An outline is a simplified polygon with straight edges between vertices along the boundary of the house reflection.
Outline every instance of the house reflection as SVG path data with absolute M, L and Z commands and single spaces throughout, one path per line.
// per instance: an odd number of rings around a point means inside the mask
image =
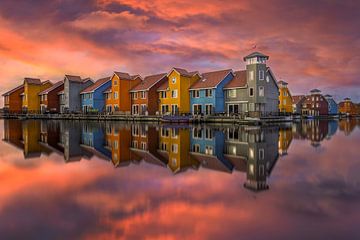
M 138 164 L 147 163 L 166 168 L 175 174 L 182 173 L 190 169 L 195 170 L 206 169 L 230 174 L 234 172 L 246 173 L 245 188 L 255 191 L 261 191 L 269 188 L 267 181 L 279 157 L 287 154 L 293 139 L 310 141 L 312 146 L 319 146 L 324 139 L 329 139 L 336 133 L 338 128 L 347 134 L 351 133 L 358 123 L 356 119 L 347 119 L 339 122 L 334 120 L 328 121 L 313 120 L 290 124 L 270 126 L 210 126 L 142 124 L 110 122 L 56 121 L 49 121 L 29 120 L 25 121 L 13 120 L 4 120 L 4 141 L 22 150 L 25 158 L 36 157 L 53 153 L 63 156 L 66 163 L 86 159 L 90 159 L 95 155 L 97 159 L 110 160 L 115 167 L 125 167 L 131 164 Z
M 353 131 L 358 123 L 356 118 L 348 118 L 344 119 L 341 119 L 339 122 L 339 130 L 345 133 L 346 136 L 350 135 Z

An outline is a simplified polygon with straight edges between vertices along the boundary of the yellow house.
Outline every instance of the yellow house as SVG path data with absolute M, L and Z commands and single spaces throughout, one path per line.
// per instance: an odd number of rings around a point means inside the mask
M 160 104 L 159 105 L 159 112 L 162 114 L 169 114 L 173 115 L 184 114 L 190 113 L 190 98 L 189 89 L 194 83 L 200 79 L 200 74 L 196 71 L 192 72 L 188 72 L 187 70 L 179 68 L 174 68 L 167 74 L 168 80 L 158 88 Z
M 287 155 L 287 151 L 290 146 L 291 143 L 293 138 L 293 133 L 291 128 L 281 128 L 279 132 L 279 139 L 278 146 L 279 154 L 283 156 L 283 155 Z
M 292 101 L 292 97 L 290 92 L 288 88 L 288 83 L 287 83 L 284 81 L 280 81 L 278 82 L 279 90 L 279 111 L 283 113 L 292 113 L 293 111 Z
M 41 81 L 40 79 L 29 78 L 25 78 L 24 81 L 24 92 L 22 96 L 22 108 L 23 112 L 40 112 L 40 99 L 38 94 L 42 91 L 52 86 L 53 85 L 50 81 L 46 81 L 42 82 Z
M 168 168 L 174 173 L 178 173 L 184 171 L 189 168 L 198 168 L 199 164 L 196 160 L 189 155 L 190 149 L 190 133 L 189 129 L 169 128 L 162 127 L 159 132 L 159 153 L 163 156 L 168 159 Z

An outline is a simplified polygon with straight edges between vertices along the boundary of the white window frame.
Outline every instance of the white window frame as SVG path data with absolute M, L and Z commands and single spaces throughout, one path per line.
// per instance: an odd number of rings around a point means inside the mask
M 176 84 L 177 79 L 174 75 L 174 77 L 172 77 L 172 84 Z
M 265 78 L 264 70 L 259 70 L 259 80 L 264 80 Z
M 259 97 L 264 97 L 265 95 L 265 87 L 263 86 L 259 86 Z
M 172 98 L 178 98 L 178 91 L 179 90 L 175 89 L 171 91 L 171 94 Z

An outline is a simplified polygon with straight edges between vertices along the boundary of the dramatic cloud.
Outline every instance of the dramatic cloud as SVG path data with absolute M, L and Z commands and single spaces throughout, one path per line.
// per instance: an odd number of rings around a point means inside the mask
M 61 79 L 65 73 L 79 74 L 96 78 L 109 75 L 115 70 L 127 71 L 133 74 L 138 73 L 142 75 L 167 71 L 173 66 L 179 66 L 194 70 L 204 71 L 225 68 L 241 69 L 245 67 L 241 57 L 255 50 L 260 51 L 270 55 L 269 63 L 278 79 L 286 80 L 294 93 L 306 93 L 312 88 L 318 88 L 333 95 L 339 100 L 347 95 L 360 102 L 359 85 L 358 81 L 360 58 L 356 53 L 360 51 L 360 33 L 357 29 L 360 24 L 360 4 L 356 1 L 334 1 L 322 0 L 314 2 L 309 0 L 293 1 L 284 0 L 260 1 L 211 0 L 189 1 L 171 0 L 137 1 L 133 0 L 47 1 L 3 0 L 0 4 L 0 70 L 1 92 L 19 84 L 24 76 L 40 77 L 44 79 Z

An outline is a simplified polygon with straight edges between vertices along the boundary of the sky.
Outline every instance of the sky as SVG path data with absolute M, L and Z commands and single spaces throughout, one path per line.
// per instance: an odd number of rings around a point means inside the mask
M 340 100 L 348 96 L 355 101 L 360 102 L 359 66 L 360 62 L 360 2 L 356 0 L 257 0 L 195 0 L 191 1 L 177 0 L 27 0 L 0 0 L 0 94 L 21 84 L 24 77 L 35 77 L 55 82 L 63 79 L 65 73 L 96 79 L 112 75 L 112 71 L 122 71 L 144 76 L 168 71 L 174 66 L 202 72 L 230 68 L 236 70 L 245 69 L 243 57 L 254 51 L 260 51 L 270 56 L 268 63 L 278 80 L 283 80 L 289 83 L 289 87 L 293 94 L 306 94 L 313 88 L 318 88 Z M 4 103 L 1 97 L 0 106 Z

